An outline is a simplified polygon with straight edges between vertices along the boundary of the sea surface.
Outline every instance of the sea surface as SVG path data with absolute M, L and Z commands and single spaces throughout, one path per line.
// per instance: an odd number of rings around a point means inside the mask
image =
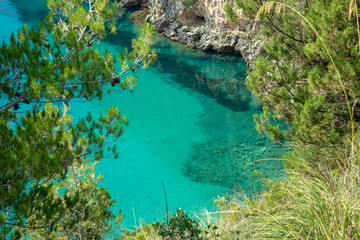
M 153 66 L 146 70 L 137 71 L 138 84 L 133 92 L 122 91 L 118 88 L 106 87 L 112 91 L 100 101 L 71 104 L 70 112 L 76 120 L 90 111 L 94 117 L 104 113 L 115 104 L 130 122 L 123 135 L 116 144 L 119 154 L 119 159 L 102 159 L 98 164 L 96 170 L 104 176 L 102 184 L 116 200 L 115 211 L 121 210 L 125 216 L 123 223 L 127 228 L 144 222 L 163 220 L 166 215 L 164 192 L 165 189 L 170 213 L 178 208 L 200 215 L 205 208 L 209 211 L 215 210 L 214 199 L 236 190 L 251 194 L 255 191 L 261 191 L 261 178 L 278 178 L 284 166 L 281 161 L 268 159 L 281 157 L 286 150 L 255 130 L 253 115 L 261 112 L 259 101 L 248 92 L 244 84 L 246 73 L 245 65 L 240 55 L 209 53 L 187 48 L 181 45 L 156 34 L 153 47 L 160 58 Z M 0 40 L 7 40 L 11 33 L 25 24 L 33 25 L 48 12 L 43 0 L 0 0 Z M 134 8 L 124 12 L 118 22 L 118 33 L 106 38 L 99 47 L 100 52 L 106 49 L 116 54 L 131 45 L 131 39 L 137 36 L 140 28 L 139 24 L 135 24 L 128 19 Z M 254 175 L 255 169 L 262 174 Z

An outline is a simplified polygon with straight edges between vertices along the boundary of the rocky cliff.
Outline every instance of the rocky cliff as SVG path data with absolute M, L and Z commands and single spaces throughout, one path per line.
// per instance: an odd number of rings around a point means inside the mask
M 243 21 L 238 25 L 233 24 L 226 19 L 224 10 L 224 6 L 228 0 L 121 0 L 125 6 L 141 5 L 149 8 L 148 14 L 146 20 L 157 28 L 156 30 L 172 40 L 178 41 L 194 48 L 198 48 L 204 51 L 231 52 L 240 53 L 243 57 L 250 71 L 253 66 L 252 61 L 261 53 L 262 47 L 262 42 L 252 40 L 249 36 L 249 32 L 253 27 L 252 21 Z

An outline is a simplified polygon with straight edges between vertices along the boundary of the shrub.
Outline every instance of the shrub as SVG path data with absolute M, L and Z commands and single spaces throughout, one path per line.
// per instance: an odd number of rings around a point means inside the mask
M 177 212 L 170 217 L 167 224 L 165 222 L 155 223 L 156 228 L 158 229 L 158 233 L 165 239 L 203 239 L 201 236 L 202 231 L 198 220 L 191 218 L 182 210 L 178 208 Z
M 197 0 L 184 0 L 183 2 L 185 6 L 189 7 L 194 6 L 197 2 Z

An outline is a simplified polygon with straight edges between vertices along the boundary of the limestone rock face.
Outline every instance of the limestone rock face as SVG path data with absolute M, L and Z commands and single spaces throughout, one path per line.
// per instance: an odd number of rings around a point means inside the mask
M 262 52 L 262 42 L 254 41 L 249 37 L 249 31 L 253 29 L 253 23 L 250 21 L 245 21 L 238 25 L 233 24 L 227 20 L 224 10 L 224 6 L 228 0 L 199 0 L 192 6 L 186 6 L 182 0 L 148 0 L 142 3 L 150 8 L 149 14 L 145 19 L 150 23 L 155 26 L 157 31 L 163 33 L 163 35 L 173 40 L 178 41 L 191 47 L 200 49 L 204 51 L 214 50 L 214 51 L 227 53 L 231 52 L 240 53 L 243 57 L 249 70 L 253 69 L 253 62 Z M 139 1 L 137 0 L 121 0 L 124 1 Z
M 228 21 L 223 10 L 225 4 L 228 0 L 199 0 L 192 6 L 185 6 L 182 0 L 148 0 L 148 6 L 152 9 L 151 14 L 156 16 L 161 15 L 165 15 L 168 20 L 178 20 L 181 24 L 194 26 L 205 25 L 219 30 L 234 29 L 236 26 Z
M 141 1 L 139 0 L 122 0 L 120 1 L 122 5 L 127 7 L 134 6 L 141 4 Z

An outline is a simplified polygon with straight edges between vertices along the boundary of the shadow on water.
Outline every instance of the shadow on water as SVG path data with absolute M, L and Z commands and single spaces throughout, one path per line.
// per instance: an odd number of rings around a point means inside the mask
M 181 59 L 178 55 L 165 53 L 166 49 L 163 48 L 158 55 L 158 59 L 155 65 L 159 72 L 171 74 L 171 80 L 182 85 L 193 89 L 200 93 L 213 98 L 222 105 L 235 111 L 246 111 L 250 108 L 249 104 L 253 98 L 246 88 L 243 76 L 233 76 L 228 78 L 224 78 L 224 75 L 212 74 L 212 70 L 210 66 L 215 63 L 210 59 L 196 59 L 198 62 L 205 61 L 205 67 L 194 64 L 188 64 L 185 60 Z M 232 63 L 227 63 L 222 70 L 226 71 L 225 66 Z M 214 64 L 220 64 L 218 62 Z
M 49 11 L 47 7 L 46 2 L 45 0 L 30 0 L 32 1 L 26 0 L 9 0 L 10 4 L 17 10 L 18 15 L 18 19 L 22 22 L 28 24 L 35 27 L 39 20 L 41 20 L 42 21 Z
M 129 8 L 125 8 L 127 9 L 120 12 L 119 11 L 119 16 L 117 20 L 116 21 L 117 30 L 116 34 L 108 34 L 104 40 L 104 42 L 117 46 L 119 46 L 122 48 L 126 48 L 131 49 L 131 45 L 132 39 L 133 39 L 139 36 L 138 35 L 134 30 L 134 25 L 130 23 L 128 19 L 131 14 L 139 9 L 138 7 L 133 7 Z

